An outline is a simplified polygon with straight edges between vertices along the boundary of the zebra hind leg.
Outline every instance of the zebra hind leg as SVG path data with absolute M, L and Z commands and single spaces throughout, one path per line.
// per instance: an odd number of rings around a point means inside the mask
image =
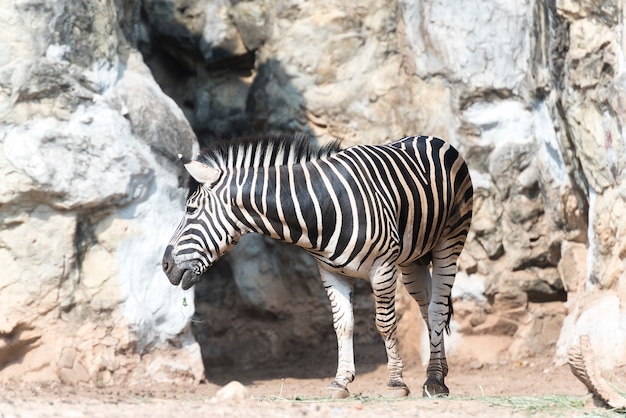
M 449 326 L 453 312 L 451 293 L 457 271 L 457 260 L 464 243 L 463 239 L 451 239 L 443 242 L 433 250 L 432 269 L 432 292 L 428 308 L 431 355 L 427 371 L 427 379 L 424 385 L 424 396 L 448 395 L 449 390 L 443 381 L 448 373 L 448 369 L 444 341 L 444 331 L 450 333 Z
M 404 397 L 409 395 L 410 391 L 408 387 L 405 383 L 402 376 L 403 366 L 398 347 L 397 332 L 397 321 L 395 313 L 395 296 L 397 281 L 397 270 L 395 266 L 383 266 L 378 269 L 371 279 L 372 289 L 374 296 L 376 311 L 376 325 L 378 330 L 384 341 L 387 355 L 389 376 L 388 387 L 388 395 L 392 397 Z
M 427 379 L 423 385 L 423 397 L 441 396 L 449 395 L 449 390 L 444 381 L 448 371 L 447 362 L 445 357 L 444 340 L 441 329 L 434 324 L 433 317 L 436 316 L 432 301 L 432 287 L 433 285 L 429 266 L 419 263 L 414 263 L 409 265 L 403 266 L 401 270 L 403 282 L 408 292 L 418 304 L 423 319 L 428 329 L 430 344 L 430 356 L 429 365 L 427 371 Z M 433 315 L 429 315 L 429 311 L 433 311 Z
M 330 302 L 333 319 L 333 325 L 337 337 L 338 349 L 338 365 L 335 379 L 326 388 L 331 392 L 331 396 L 336 399 L 343 399 L 349 396 L 347 385 L 354 380 L 355 374 L 355 370 L 353 348 L 353 335 L 354 321 L 352 301 L 354 284 L 355 280 L 347 277 L 334 274 L 320 267 L 320 271 L 324 287 Z

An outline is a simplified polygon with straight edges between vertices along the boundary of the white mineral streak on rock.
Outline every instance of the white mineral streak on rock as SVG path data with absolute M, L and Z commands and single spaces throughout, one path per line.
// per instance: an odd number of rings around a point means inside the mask
M 555 186 L 558 190 L 564 182 L 568 182 L 567 170 L 559 144 L 555 132 L 555 127 L 545 101 L 540 101 L 535 103 L 532 109 L 533 125 L 533 134 L 537 141 L 538 149 L 538 158 L 543 162 L 542 166 L 548 170 L 545 175 L 549 181 L 555 182 Z
M 468 300 L 473 300 L 480 303 L 485 301 L 485 295 L 484 297 L 485 288 L 484 277 L 478 274 L 469 275 L 463 271 L 462 271 L 457 274 L 452 292 L 452 297 Z
M 136 141 L 131 133 L 131 127 L 127 120 L 115 110 L 110 108 L 103 102 L 97 102 L 94 106 L 76 108 L 69 121 L 60 121 L 55 118 L 34 119 L 9 131 L 5 138 L 5 154 L 8 161 L 32 179 L 32 189 L 47 192 L 60 198 L 57 204 L 59 208 L 70 209 L 78 207 L 92 207 L 104 200 L 111 203 L 124 204 L 133 199 L 142 197 L 141 183 L 133 180 L 142 178 L 147 180 L 153 175 L 136 151 Z
M 463 114 L 467 121 L 476 127 L 481 130 L 480 139 L 480 144 L 485 145 L 490 145 L 496 148 L 506 148 L 513 144 L 527 144 L 535 142 L 532 130 L 533 126 L 531 113 L 527 109 L 525 104 L 518 100 L 504 100 L 493 102 L 478 102 L 469 107 Z
M 530 48 L 531 8 L 519 3 L 515 4 L 504 0 L 477 3 L 470 0 L 458 1 L 453 7 L 444 2 L 434 1 L 417 2 L 413 1 L 402 1 L 403 17 L 406 28 L 406 35 L 413 53 L 417 73 L 422 79 L 440 75 L 452 82 L 459 82 L 471 88 L 508 89 L 518 93 L 526 87 L 522 84 L 528 73 L 530 61 Z

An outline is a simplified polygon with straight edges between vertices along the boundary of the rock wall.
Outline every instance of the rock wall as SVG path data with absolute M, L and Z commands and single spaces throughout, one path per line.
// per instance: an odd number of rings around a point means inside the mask
M 144 44 L 143 54 L 160 84 L 183 108 L 203 145 L 223 136 L 277 132 L 305 131 L 321 138 L 340 138 L 344 144 L 379 143 L 411 133 L 433 133 L 452 141 L 468 158 L 475 184 L 476 201 L 474 225 L 456 286 L 456 344 L 451 351 L 487 362 L 509 361 L 556 350 L 559 362 L 576 335 L 598 329 L 583 315 L 589 303 L 604 306 L 604 296 L 616 315 L 607 315 L 605 331 L 596 331 L 594 346 L 608 356 L 607 365 L 626 361 L 622 347 L 625 335 L 615 339 L 612 330 L 624 328 L 618 279 L 623 271 L 619 243 L 625 241 L 619 225 L 621 178 L 623 99 L 623 2 L 536 1 L 517 5 L 502 1 L 458 2 L 452 7 L 436 1 L 358 1 L 347 4 L 330 0 L 306 2 L 272 0 L 231 2 L 173 1 L 148 1 L 144 4 L 150 36 Z M 226 260 L 243 299 L 265 263 L 245 260 L 246 268 L 237 252 Z M 287 301 L 305 302 L 310 296 L 284 297 L 270 285 L 271 279 L 258 287 L 275 308 L 277 318 L 294 315 Z M 364 317 L 357 326 L 366 343 L 375 341 L 366 287 L 362 289 Z M 215 349 L 230 347 L 211 326 L 200 326 L 193 331 Z M 403 330 L 421 326 L 413 306 L 402 296 Z M 493 350 L 474 351 L 471 340 L 495 335 Z M 279 328 L 264 327 L 256 341 L 285 339 Z M 303 340 L 319 342 L 318 327 L 325 329 L 324 342 L 332 338 L 329 322 L 314 322 L 316 331 Z M 276 267 L 270 274 L 291 287 L 298 283 Z M 287 349 L 258 358 L 260 365 L 285 355 Z M 419 358 L 420 350 L 404 345 L 409 356 Z M 279 254 L 270 250 L 265 254 L 281 266 Z M 311 309 L 312 318 L 323 318 L 324 311 Z M 246 306 L 263 312 L 266 302 Z M 412 342 L 422 338 L 418 332 L 408 331 Z M 201 317 L 206 305 L 201 301 L 197 312 Z
M 337 137 L 346 145 L 382 142 L 408 134 L 432 134 L 448 139 L 466 155 L 475 185 L 475 220 L 454 291 L 455 317 L 450 354 L 486 363 L 505 362 L 548 353 L 560 361 L 579 334 L 587 333 L 604 367 L 626 363 L 626 309 L 623 305 L 625 234 L 621 219 L 626 210 L 622 164 L 624 157 L 624 5 L 622 1 L 536 0 L 528 3 L 458 1 L 453 8 L 437 1 L 329 0 L 210 0 L 85 1 L 80 4 L 41 0 L 6 4 L 0 18 L 11 30 L 0 33 L 0 169 L 3 174 L 0 199 L 0 290 L 0 378 L 42 379 L 57 376 L 67 382 L 89 381 L 104 384 L 145 379 L 198 379 L 202 373 L 199 345 L 208 377 L 215 368 L 272 366 L 334 356 L 335 345 L 329 309 L 313 263 L 302 251 L 256 236 L 246 237 L 194 290 L 186 294 L 170 286 L 159 268 L 161 252 L 182 211 L 184 175 L 174 157 L 220 138 L 242 135 L 305 132 L 324 140 Z M 366 282 L 357 287 L 357 362 L 384 361 L 384 351 L 373 326 L 373 308 Z M 398 304 L 407 362 L 420 362 L 424 340 L 416 308 L 401 291 Z M 476 351 L 472 342 L 489 341 Z
M 161 91 L 133 45 L 132 33 L 125 35 L 129 23 L 138 21 L 138 3 L 30 1 L 4 3 L 0 17 L 4 29 L 0 35 L 0 167 L 3 179 L 0 189 L 0 379 L 59 380 L 69 383 L 90 382 L 103 385 L 152 379 L 198 380 L 203 374 L 199 347 L 189 332 L 189 313 L 181 307 L 181 292 L 156 279 L 160 270 L 159 254 L 180 213 L 185 192 L 181 188 L 182 172 L 176 161 L 176 153 L 197 148 L 194 135 L 178 106 Z
M 568 129 L 569 153 L 577 156 L 576 172 L 585 188 L 588 207 L 587 247 L 563 245 L 563 260 L 558 266 L 569 296 L 568 313 L 557 346 L 558 359 L 563 359 L 569 346 L 577 341 L 580 334 L 588 334 L 595 352 L 599 354 L 602 366 L 609 368 L 626 363 L 626 319 L 624 266 L 626 236 L 620 222 L 624 212 L 625 173 L 622 168 L 625 156 L 623 127 L 626 113 L 624 63 L 626 48 L 623 25 L 626 8 L 623 2 L 609 2 L 598 6 L 585 3 L 565 2 L 559 5 L 559 12 L 569 25 L 570 48 L 565 55 L 566 74 L 563 79 L 562 102 L 562 117 Z M 572 273 L 587 250 L 585 276 Z

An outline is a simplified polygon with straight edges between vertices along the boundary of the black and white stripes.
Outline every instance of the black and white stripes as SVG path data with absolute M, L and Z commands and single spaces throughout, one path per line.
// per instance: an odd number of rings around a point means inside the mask
M 342 150 L 334 143 L 320 149 L 310 149 L 302 139 L 248 140 L 213 148 L 200 155 L 197 161 L 185 161 L 186 168 L 198 183 L 192 185 L 186 213 L 168 246 L 163 262 L 164 270 L 173 284 L 191 287 L 214 261 L 234 245 L 242 234 L 256 232 L 302 247 L 318 260 L 325 288 L 332 303 L 334 322 L 339 344 L 338 374 L 330 387 L 338 397 L 348 395 L 347 385 L 354 377 L 354 362 L 352 352 L 352 298 L 353 278 L 365 278 L 371 282 L 376 304 L 376 324 L 385 341 L 389 362 L 390 379 L 388 387 L 396 393 L 407 394 L 408 390 L 402 379 L 402 364 L 397 348 L 395 306 L 396 281 L 401 279 L 418 303 L 430 330 L 431 354 L 425 393 L 448 393 L 443 380 L 447 372 L 442 333 L 449 323 L 451 312 L 450 293 L 456 271 L 456 262 L 466 239 L 472 215 L 472 187 L 468 169 L 456 150 L 444 141 L 430 137 L 408 137 L 387 145 L 375 146 L 361 145 Z M 426 266 L 432 262 L 432 275 Z

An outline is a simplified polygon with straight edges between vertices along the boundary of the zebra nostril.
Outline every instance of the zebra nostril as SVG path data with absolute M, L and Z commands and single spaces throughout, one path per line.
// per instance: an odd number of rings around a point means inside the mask
M 163 271 L 167 274 L 173 267 L 173 262 L 172 253 L 173 247 L 169 244 L 166 248 L 162 261 L 162 265 Z

